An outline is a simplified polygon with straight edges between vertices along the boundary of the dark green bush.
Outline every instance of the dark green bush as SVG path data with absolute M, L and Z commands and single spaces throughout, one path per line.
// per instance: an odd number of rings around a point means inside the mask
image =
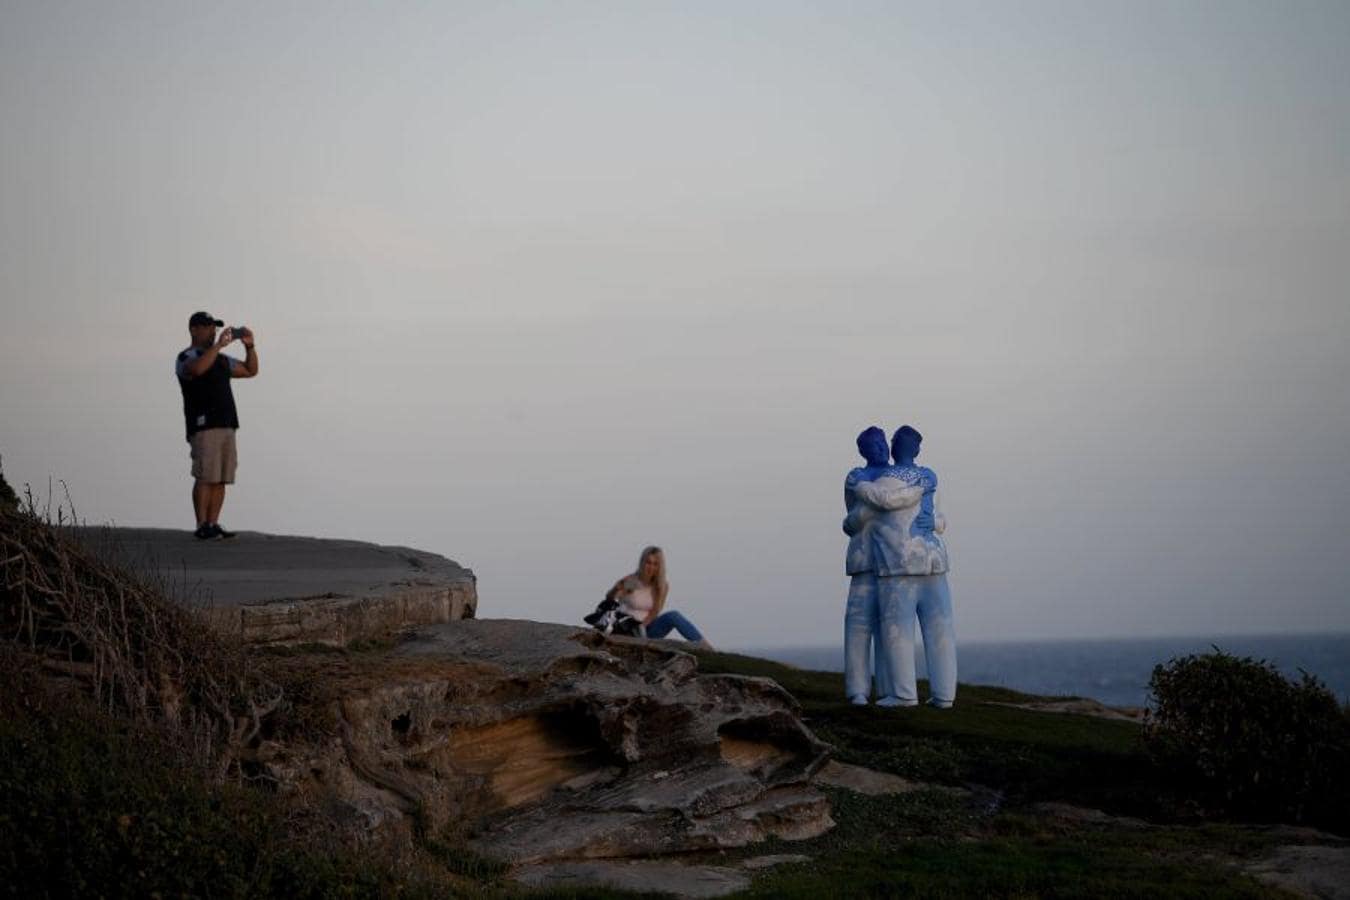
M 1268 662 L 1233 656 L 1217 649 L 1213 653 L 1179 658 L 1154 668 L 1150 684 L 1153 701 L 1144 729 L 1144 739 L 1152 757 L 1173 772 L 1208 805 L 1233 815 L 1317 824 L 1342 830 L 1350 823 L 1350 717 L 1319 679 L 1304 673 L 1299 681 L 1288 680 Z

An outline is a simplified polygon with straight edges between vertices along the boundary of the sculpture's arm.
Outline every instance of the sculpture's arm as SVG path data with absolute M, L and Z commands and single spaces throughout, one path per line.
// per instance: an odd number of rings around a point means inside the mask
M 844 533 L 850 537 L 856 536 L 875 516 L 874 508 L 865 503 L 854 503 L 848 510 L 842 525 Z
M 921 500 L 924 492 L 922 485 L 910 485 L 896 478 L 884 477 L 871 482 L 859 484 L 856 489 L 857 495 L 866 503 L 885 510 L 898 510 L 918 504 Z
M 866 505 L 857 503 L 856 489 L 860 481 L 860 469 L 854 469 L 849 472 L 845 479 L 843 491 L 844 504 L 846 513 L 842 526 L 844 532 L 847 536 L 851 537 L 857 534 L 868 521 L 862 516 Z
M 943 534 L 947 526 L 947 522 L 944 514 L 941 509 L 939 500 L 940 496 L 935 490 L 933 498 L 934 516 L 934 524 L 933 529 L 936 534 Z
M 843 488 L 843 499 L 846 512 L 850 510 L 855 502 L 855 495 L 856 487 L 861 482 L 860 469 L 854 469 L 849 471 L 845 478 Z

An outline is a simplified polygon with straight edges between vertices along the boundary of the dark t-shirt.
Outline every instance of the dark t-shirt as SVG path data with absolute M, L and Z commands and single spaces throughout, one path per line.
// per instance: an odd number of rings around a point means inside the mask
M 175 370 L 182 391 L 186 433 L 188 441 L 195 432 L 211 428 L 239 428 L 239 423 L 231 386 L 231 367 L 240 361 L 220 353 L 214 363 L 205 373 L 192 378 L 186 377 L 186 367 L 203 354 L 203 349 L 190 347 L 177 355 Z

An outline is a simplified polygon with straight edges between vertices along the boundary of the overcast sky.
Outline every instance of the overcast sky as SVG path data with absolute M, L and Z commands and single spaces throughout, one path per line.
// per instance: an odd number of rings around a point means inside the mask
M 241 465 L 221 518 L 226 527 L 408 544 L 456 558 L 479 574 L 480 614 L 576 622 L 650 542 L 667 548 L 674 606 L 723 647 L 822 644 L 841 640 L 844 591 L 841 485 L 861 427 L 915 425 L 942 486 L 961 639 L 1350 631 L 1350 3 L 744 3 L 130 3 L 0 2 L 0 455 L 11 483 L 64 479 L 88 521 L 192 528 L 188 453 L 172 364 L 196 308 L 256 329 L 262 375 L 236 385 Z

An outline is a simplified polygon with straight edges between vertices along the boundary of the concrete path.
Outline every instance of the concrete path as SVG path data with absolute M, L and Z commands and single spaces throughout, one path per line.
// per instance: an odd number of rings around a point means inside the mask
M 473 617 L 477 606 L 476 581 L 473 572 L 442 556 L 413 549 L 354 541 L 241 532 L 232 540 L 199 541 L 188 531 L 141 528 L 75 528 L 74 535 L 89 547 L 159 581 L 170 597 L 202 610 L 214 626 L 254 643 L 324 643 L 337 645 L 384 636 L 403 627 Z

